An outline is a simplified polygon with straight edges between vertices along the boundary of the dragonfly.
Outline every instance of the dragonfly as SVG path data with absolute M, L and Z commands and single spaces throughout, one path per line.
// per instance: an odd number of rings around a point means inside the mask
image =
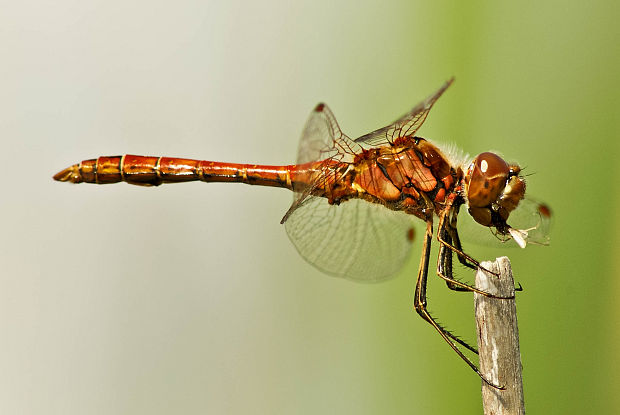
M 432 242 L 435 236 L 439 245 L 436 272 L 450 290 L 474 292 L 491 297 L 495 296 L 453 277 L 453 254 L 465 268 L 480 269 L 479 262 L 463 251 L 458 229 L 458 215 L 461 207 L 465 207 L 471 222 L 500 242 L 513 241 L 523 249 L 529 243 L 547 245 L 551 211 L 548 206 L 525 197 L 526 181 L 519 164 L 506 162 L 499 154 L 485 152 L 471 158 L 460 152 L 416 135 L 437 100 L 453 82 L 453 78 L 443 84 L 439 89 L 393 123 L 352 140 L 342 132 L 331 110 L 322 102 L 314 108 L 303 130 L 295 165 L 256 165 L 167 157 L 129 155 L 100 157 L 83 161 L 58 172 L 53 178 L 61 182 L 106 184 L 121 182 L 144 186 L 194 181 L 213 182 L 233 182 L 284 188 L 294 191 L 293 202 L 281 220 L 290 239 L 302 257 L 324 273 L 359 281 L 373 282 L 387 279 L 397 273 L 407 260 L 415 234 L 413 222 L 425 223 L 421 257 L 413 299 L 413 309 L 435 329 L 460 358 L 490 386 L 502 389 L 485 378 L 466 353 L 465 349 L 477 354 L 477 349 L 445 328 L 428 311 L 427 284 Z

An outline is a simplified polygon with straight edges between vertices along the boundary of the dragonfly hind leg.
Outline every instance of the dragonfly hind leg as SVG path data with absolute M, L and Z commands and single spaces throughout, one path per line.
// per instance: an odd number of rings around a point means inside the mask
M 497 387 L 486 380 L 480 372 L 476 365 L 458 348 L 457 344 L 477 354 L 478 352 L 476 348 L 470 345 L 440 325 L 428 312 L 427 305 L 426 291 L 430 253 L 430 249 L 432 238 L 432 223 L 430 220 L 427 224 L 427 228 L 424 239 L 422 256 L 418 273 L 414 297 L 414 308 L 419 315 L 436 329 L 441 336 L 457 354 L 460 358 L 468 364 L 484 381 L 492 386 Z
M 505 388 L 495 384 L 485 378 L 478 368 L 464 353 L 458 346 L 459 345 L 477 354 L 477 349 L 467 343 L 441 326 L 430 314 L 427 308 L 427 299 L 426 292 L 431 243 L 433 234 L 432 219 L 427 222 L 427 227 L 423 243 L 423 250 L 419 268 L 414 297 L 414 307 L 417 313 L 426 321 L 432 325 L 441 336 L 461 359 L 487 384 L 492 387 L 500 390 Z

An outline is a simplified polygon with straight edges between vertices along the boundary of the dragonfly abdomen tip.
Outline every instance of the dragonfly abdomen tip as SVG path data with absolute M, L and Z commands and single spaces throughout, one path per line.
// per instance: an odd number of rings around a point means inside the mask
M 79 164 L 75 164 L 59 172 L 53 176 L 53 180 L 64 182 L 80 183 L 83 181 L 79 169 Z

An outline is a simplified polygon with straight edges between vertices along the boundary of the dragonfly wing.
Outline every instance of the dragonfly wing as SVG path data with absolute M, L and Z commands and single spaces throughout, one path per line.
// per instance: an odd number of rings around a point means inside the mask
M 413 236 L 413 224 L 412 217 L 402 212 L 393 211 L 379 205 L 356 199 L 349 200 L 337 205 L 330 205 L 325 198 L 311 196 L 291 214 L 285 224 L 288 235 L 302 257 L 311 264 L 327 274 L 359 281 L 373 282 L 386 279 L 394 275 L 403 265 L 409 255 Z
M 510 213 L 508 220 L 508 225 L 513 228 L 520 231 L 522 237 L 525 242 L 537 245 L 549 245 L 549 234 L 552 218 L 550 206 L 530 198 L 526 198 L 520 201 L 516 209 Z M 499 233 L 493 228 L 483 226 L 476 222 L 468 213 L 466 209 L 458 215 L 458 230 L 461 240 L 483 246 L 495 246 L 506 243 L 506 247 L 518 247 L 517 243 L 507 243 L 514 238 L 508 233 L 504 235 Z
M 296 163 L 301 164 L 323 160 L 331 160 L 341 162 L 352 162 L 356 154 L 362 152 L 362 147 L 347 136 L 342 132 L 332 112 L 326 104 L 320 103 L 313 110 L 305 126 L 300 140 Z M 318 175 L 314 183 L 308 183 L 307 187 L 297 190 L 294 195 L 293 203 L 280 222 L 285 223 L 294 210 L 300 207 L 311 195 L 317 184 L 321 183 L 332 173 L 326 162 L 326 166 L 322 173 Z
M 549 245 L 549 233 L 551 225 L 552 215 L 550 207 L 545 204 L 530 198 L 526 198 L 522 200 L 514 211 L 510 213 L 508 220 L 508 225 L 519 231 L 526 242 L 539 245 Z
M 299 164 L 331 158 L 337 155 L 353 157 L 355 153 L 360 151 L 359 145 L 353 144 L 353 141 L 342 132 L 332 112 L 326 104 L 320 103 L 313 110 L 304 128 L 299 144 L 296 163 Z
M 403 116 L 388 126 L 381 128 L 357 138 L 354 142 L 371 146 L 379 146 L 388 144 L 392 144 L 395 139 L 406 136 L 413 136 L 424 122 L 429 112 L 436 101 L 453 82 L 455 78 L 452 78 L 446 82 L 433 94 L 428 97 Z

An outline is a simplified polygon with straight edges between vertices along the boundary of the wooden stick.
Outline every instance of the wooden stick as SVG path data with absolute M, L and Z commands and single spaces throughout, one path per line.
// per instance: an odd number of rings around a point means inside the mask
M 525 414 L 520 352 L 515 300 L 491 298 L 475 293 L 474 298 L 476 323 L 477 325 L 480 372 L 490 381 L 506 389 L 499 390 L 482 382 L 482 395 L 484 415 L 517 414 Z M 476 274 L 476 287 L 492 294 L 504 297 L 515 296 L 514 283 L 509 258 L 501 257 L 494 262 L 489 261 L 481 263 L 482 268 L 498 273 L 500 277 L 489 274 L 479 269 Z

